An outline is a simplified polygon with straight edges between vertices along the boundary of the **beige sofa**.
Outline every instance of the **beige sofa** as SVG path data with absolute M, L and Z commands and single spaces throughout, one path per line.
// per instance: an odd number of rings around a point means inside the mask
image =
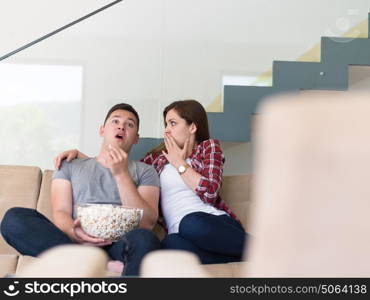
M 51 218 L 50 196 L 50 187 L 53 171 L 49 170 L 42 172 L 40 168 L 28 166 L 14 166 L 0 165 L 0 219 L 9 208 L 17 206 L 34 208 L 49 218 Z M 249 204 L 249 200 L 251 175 L 239 175 L 237 176 L 225 176 L 221 193 L 225 200 L 240 219 L 244 226 L 246 226 L 247 215 Z M 20 255 L 0 237 L 0 277 L 10 274 L 21 274 L 28 265 L 36 259 L 31 257 Z M 233 263 L 213 265 L 205 265 L 206 270 L 209 272 L 210 276 L 219 277 L 236 277 L 240 276 L 241 267 L 244 263 Z M 156 227 L 155 231 L 160 237 L 164 234 Z

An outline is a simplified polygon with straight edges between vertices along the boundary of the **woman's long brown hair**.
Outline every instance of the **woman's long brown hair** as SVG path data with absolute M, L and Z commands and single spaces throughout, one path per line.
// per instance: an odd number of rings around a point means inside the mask
M 198 101 L 190 99 L 191 100 L 181 100 L 173 102 L 164 109 L 163 114 L 164 122 L 166 127 L 165 119 L 167 114 L 170 110 L 175 109 L 178 115 L 186 121 L 189 126 L 194 123 L 197 129 L 196 134 L 196 141 L 198 144 L 210 138 L 208 122 L 207 114 L 204 108 Z M 164 142 L 162 143 L 147 153 L 147 155 L 160 153 L 164 150 L 166 150 Z

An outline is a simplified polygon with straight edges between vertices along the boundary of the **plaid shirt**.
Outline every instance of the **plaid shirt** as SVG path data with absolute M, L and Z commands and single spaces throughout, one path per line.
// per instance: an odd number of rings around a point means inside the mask
M 233 218 L 237 220 L 236 215 L 232 212 L 221 198 L 218 193 L 221 187 L 222 179 L 223 166 L 225 159 L 219 141 L 215 139 L 208 139 L 193 148 L 192 154 L 190 155 L 191 163 L 191 167 L 202 176 L 195 191 L 202 201 L 210 204 L 216 208 L 225 211 Z M 143 158 L 141 161 L 154 167 L 159 174 L 161 173 L 164 167 L 168 162 L 166 158 L 162 153 L 154 154 L 150 154 Z

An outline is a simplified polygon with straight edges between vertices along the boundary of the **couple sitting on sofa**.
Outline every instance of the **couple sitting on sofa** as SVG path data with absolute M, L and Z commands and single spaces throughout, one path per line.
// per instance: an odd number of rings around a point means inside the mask
M 221 199 L 218 194 L 221 185 L 224 157 L 218 141 L 210 138 L 206 113 L 202 105 L 194 100 L 175 101 L 166 107 L 163 113 L 165 125 L 164 143 L 151 151 L 141 162 L 128 160 L 128 155 L 133 144 L 138 142 L 139 116 L 132 106 L 123 103 L 112 106 L 98 132 L 103 139 L 99 154 L 93 158 L 89 158 L 76 150 L 67 151 L 59 155 L 56 160 L 56 167 L 60 169 L 54 172 L 51 191 L 53 223 L 34 209 L 14 207 L 7 211 L 1 224 L 1 232 L 5 240 L 21 254 L 35 256 L 54 246 L 77 243 L 102 247 L 113 261 L 108 263 L 108 267 L 115 271 L 119 270 L 124 276 L 138 276 L 141 260 L 148 252 L 161 248 L 186 250 L 197 254 L 203 264 L 240 261 L 247 234 L 236 217 Z M 73 210 L 74 205 L 90 201 L 124 204 L 126 206 L 142 208 L 144 213 L 138 229 L 131 230 L 119 241 L 113 242 L 88 235 L 83 229 Z M 157 221 L 159 198 L 161 211 L 168 234 L 161 243 L 151 230 Z

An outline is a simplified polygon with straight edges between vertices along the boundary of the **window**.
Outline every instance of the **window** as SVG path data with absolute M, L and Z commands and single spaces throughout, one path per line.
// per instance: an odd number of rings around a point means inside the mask
M 271 86 L 272 84 L 271 80 L 273 79 L 268 76 L 262 76 L 256 73 L 257 74 L 246 75 L 230 74 L 226 74 L 222 76 L 222 82 L 223 86 L 227 85 L 240 86 Z
M 78 65 L 56 65 L 34 64 L 0 63 L 0 163 L 10 165 L 34 165 L 45 169 L 53 168 L 53 159 L 60 151 L 79 146 L 81 105 L 82 97 L 83 67 Z

